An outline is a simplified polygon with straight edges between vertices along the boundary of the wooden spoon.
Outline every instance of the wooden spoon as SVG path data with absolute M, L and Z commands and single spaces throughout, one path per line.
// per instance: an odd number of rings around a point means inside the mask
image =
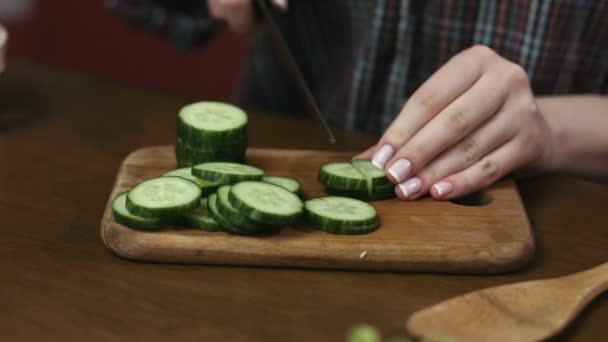
M 604 263 L 592 269 L 563 277 L 504 285 L 472 292 L 437 304 L 413 314 L 407 321 L 407 329 L 412 335 L 427 337 L 433 339 L 449 338 L 453 341 L 537 341 L 551 337 L 560 331 L 597 295 L 608 289 L 608 263 Z

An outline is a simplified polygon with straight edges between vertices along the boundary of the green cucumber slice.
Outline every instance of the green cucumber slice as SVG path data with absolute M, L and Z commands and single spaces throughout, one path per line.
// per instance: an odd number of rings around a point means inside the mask
M 366 201 L 375 201 L 389 199 L 395 197 L 394 185 L 391 184 L 386 186 L 381 186 L 374 188 L 370 191 L 354 190 L 337 189 L 331 188 L 326 188 L 326 191 L 332 195 L 348 197 Z
M 229 194 L 231 187 L 229 184 L 218 188 L 217 193 L 217 204 L 218 212 L 225 218 L 232 223 L 234 227 L 238 228 L 241 233 L 261 233 L 267 230 L 274 230 L 274 228 L 252 220 L 245 216 L 231 205 L 229 201 Z
M 248 143 L 247 136 L 244 136 L 241 140 L 237 140 L 224 143 L 220 145 L 191 145 L 178 137 L 176 142 L 178 143 L 187 149 L 210 153 L 220 151 L 229 153 L 233 152 L 240 151 L 247 147 Z
M 172 176 L 163 176 L 142 181 L 130 190 L 127 196 L 126 207 L 132 214 L 143 217 L 164 219 L 177 217 L 184 212 L 196 207 L 201 197 L 201 188 L 194 182 L 180 177 Z
M 380 186 L 386 186 L 392 184 L 388 178 L 386 174 L 385 170 L 378 168 L 369 160 L 355 159 L 351 161 L 353 167 L 359 171 L 366 179 L 368 189 L 373 189 Z
M 202 150 L 192 149 L 182 144 L 178 141 L 175 146 L 175 150 L 176 160 L 181 164 L 194 165 L 206 162 L 217 161 L 223 161 L 240 162 L 245 160 L 246 145 L 237 149 L 231 150 Z
M 263 177 L 263 182 L 264 182 L 280 186 L 293 193 L 298 194 L 300 191 L 301 187 L 299 183 L 294 179 L 286 177 L 272 176 L 267 176 Z
M 367 182 L 365 178 L 351 163 L 340 162 L 338 163 L 331 163 L 323 165 L 320 169 L 318 177 L 319 182 L 327 187 L 338 189 L 368 191 Z
M 130 228 L 136 229 L 147 230 L 157 230 L 163 228 L 163 222 L 158 218 L 146 218 L 137 216 L 132 214 L 127 210 L 126 205 L 127 192 L 125 192 L 120 194 L 113 200 L 112 205 L 112 210 L 114 217 L 115 221 Z
M 360 234 L 367 233 L 376 229 L 379 225 L 379 220 L 376 211 L 374 207 L 362 201 L 351 198 L 335 196 L 329 196 L 305 201 L 306 215 L 307 219 L 316 227 L 327 232 L 339 234 Z
M 231 233 L 240 234 L 241 230 L 224 217 L 219 211 L 217 206 L 218 198 L 216 193 L 209 195 L 207 204 L 210 213 L 213 218 L 219 223 L 222 228 Z
M 202 198 L 199 203 L 199 206 L 186 212 L 180 216 L 180 217 L 178 222 L 188 227 L 192 227 L 197 228 L 208 231 L 222 231 L 222 227 L 211 215 L 209 211 L 207 201 L 209 200 L 206 198 Z
M 210 182 L 197 177 L 193 176 L 191 167 L 186 167 L 182 168 L 179 168 L 175 170 L 170 171 L 161 175 L 162 176 L 175 176 L 190 180 L 196 183 L 200 187 L 202 192 L 201 195 L 203 197 L 207 196 L 212 193 L 215 192 L 218 186 L 216 183 Z
M 224 185 L 225 184 L 232 184 L 240 181 L 251 180 L 261 180 L 263 177 L 263 170 L 249 165 L 230 162 L 209 162 L 195 165 L 192 170 L 192 174 L 197 177 Z
M 303 213 L 303 203 L 298 196 L 279 186 L 272 184 L 262 182 L 250 181 L 245 181 L 236 184 L 231 187 L 229 194 L 229 201 L 231 205 L 251 219 L 258 222 L 275 225 L 285 225 L 297 223 Z
M 229 104 L 218 102 L 198 102 L 186 106 L 181 109 L 178 115 L 178 137 L 185 143 L 191 146 L 208 146 L 213 147 L 236 141 L 242 140 L 247 134 L 247 116 L 245 112 L 239 108 Z

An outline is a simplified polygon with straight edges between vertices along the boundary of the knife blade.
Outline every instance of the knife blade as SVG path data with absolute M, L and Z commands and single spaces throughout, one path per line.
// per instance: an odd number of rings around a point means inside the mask
M 256 4 L 263 18 L 267 24 L 271 34 L 275 38 L 278 51 L 285 60 L 287 69 L 292 75 L 292 77 L 310 110 L 319 121 L 328 136 L 328 139 L 331 144 L 335 144 L 336 140 L 334 135 L 326 120 L 318 106 L 316 101 L 311 91 L 306 82 L 300 69 L 295 61 L 295 59 L 290 50 L 268 7 L 266 0 L 256 0 Z

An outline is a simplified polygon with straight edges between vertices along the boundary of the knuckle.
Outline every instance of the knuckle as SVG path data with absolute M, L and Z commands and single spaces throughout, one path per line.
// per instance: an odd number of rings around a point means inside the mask
M 471 139 L 466 139 L 460 143 L 460 150 L 464 160 L 465 164 L 470 165 L 475 162 L 479 159 L 479 153 L 480 149 L 477 143 L 474 139 L 470 138 Z
M 481 161 L 480 170 L 481 168 L 481 177 L 485 184 L 491 183 L 493 181 L 498 178 L 500 174 L 500 170 L 498 164 L 494 161 L 490 159 L 485 159 Z
M 509 62 L 505 68 L 504 73 L 507 83 L 514 85 L 520 85 L 528 83 L 528 76 L 525 70 L 520 65 L 510 62 Z
M 423 146 L 425 145 L 417 144 L 413 146 L 412 146 L 411 150 L 407 150 L 409 151 L 403 153 L 402 155 L 407 155 L 407 159 L 411 162 L 413 167 L 421 167 L 425 160 L 426 152 L 427 154 L 426 148 Z
M 522 102 L 519 106 L 520 107 L 520 111 L 522 114 L 527 116 L 534 115 L 539 112 L 538 111 L 538 107 L 536 101 L 534 100 L 532 96 L 527 96 Z
M 470 123 L 465 112 L 461 111 L 456 111 L 449 114 L 446 121 L 446 125 L 449 131 L 453 131 L 458 134 L 463 135 L 467 133 L 470 127 Z
M 478 62 L 483 62 L 489 59 L 494 57 L 496 54 L 491 48 L 485 45 L 478 44 L 466 50 L 465 51 L 466 55 L 470 58 Z
M 416 94 L 410 98 L 410 105 L 418 111 L 422 113 L 428 113 L 433 111 L 436 106 L 437 100 L 437 92 L 428 91 L 423 86 Z
M 393 146 L 393 148 L 397 147 L 403 144 L 406 138 L 405 136 L 405 132 L 398 127 L 394 126 L 390 126 L 385 133 L 381 139 L 378 145 L 379 146 L 386 144 Z

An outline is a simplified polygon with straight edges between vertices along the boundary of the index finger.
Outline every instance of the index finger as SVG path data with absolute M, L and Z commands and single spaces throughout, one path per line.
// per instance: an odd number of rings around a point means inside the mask
M 399 114 L 385 132 L 379 141 L 373 161 L 376 166 L 384 168 L 397 149 L 408 141 L 438 113 L 472 86 L 482 75 L 484 66 L 494 53 L 490 48 L 480 46 L 466 50 L 454 56 L 428 79 L 408 100 Z

